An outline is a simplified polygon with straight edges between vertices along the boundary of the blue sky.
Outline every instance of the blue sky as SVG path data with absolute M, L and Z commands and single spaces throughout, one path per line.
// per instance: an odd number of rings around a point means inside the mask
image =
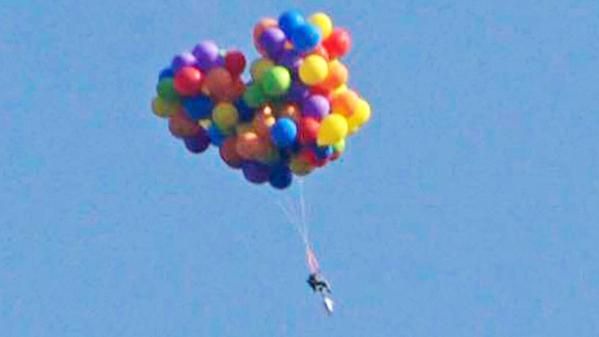
M 365 2 L 211 1 L 66 1 L 5 0 L 0 8 L 0 199 L 0 329 L 6 337 L 55 336 L 171 336 L 411 336 L 597 336 L 599 332 L 599 207 L 599 15 L 597 1 L 369 1 Z M 165 122 L 152 115 L 149 107 L 158 71 L 177 53 L 208 37 L 227 47 L 240 47 L 252 57 L 251 29 L 260 16 L 274 16 L 293 5 L 306 13 L 322 9 L 353 33 L 355 47 L 347 60 L 352 84 L 372 103 L 374 115 L 370 124 L 350 142 L 343 160 L 305 179 L 312 237 L 323 267 L 334 286 L 339 311 L 330 320 L 324 317 L 318 300 L 307 288 L 301 243 L 275 203 L 277 199 L 298 195 L 294 189 L 286 194 L 251 185 L 221 163 L 214 151 L 194 157 L 169 135 Z

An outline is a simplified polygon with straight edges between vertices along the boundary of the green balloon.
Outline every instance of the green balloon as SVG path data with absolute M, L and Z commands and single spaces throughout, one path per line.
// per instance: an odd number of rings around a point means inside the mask
M 262 105 L 266 101 L 266 97 L 264 95 L 260 86 L 256 84 L 252 84 L 246 88 L 246 90 L 243 96 L 243 99 L 247 105 L 251 108 L 256 108 Z
M 156 89 L 158 95 L 163 99 L 168 102 L 176 102 L 179 100 L 179 96 L 176 91 L 174 87 L 174 83 L 172 78 L 164 78 L 159 81 Z
M 286 94 L 290 87 L 291 83 L 291 76 L 289 72 L 285 67 L 279 66 L 274 66 L 265 73 L 261 79 L 261 85 L 263 90 L 265 94 L 271 97 L 277 97 Z

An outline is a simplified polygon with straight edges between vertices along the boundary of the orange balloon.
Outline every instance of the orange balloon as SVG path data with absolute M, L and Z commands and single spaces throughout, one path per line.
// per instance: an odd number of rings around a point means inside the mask
M 329 70 L 328 75 L 324 82 L 318 85 L 321 87 L 332 91 L 336 89 L 346 83 L 347 83 L 349 75 L 347 67 L 343 64 L 337 60 L 332 60 L 334 61 L 329 62 Z
M 260 37 L 265 30 L 272 27 L 276 27 L 278 24 L 277 20 L 276 20 L 272 18 L 262 18 L 254 28 L 253 33 L 253 39 L 254 45 L 256 49 L 261 55 L 265 56 L 267 55 L 265 51 L 261 48 L 259 42 Z
M 243 159 L 238 153 L 236 148 L 237 142 L 236 137 L 232 136 L 231 137 L 227 137 L 223 144 L 219 149 L 219 153 L 224 162 L 229 166 L 233 168 L 240 168 L 243 161 Z
M 216 98 L 219 97 L 227 97 L 227 92 L 233 84 L 233 79 L 229 72 L 224 68 L 214 68 L 207 73 L 204 84 L 205 91 L 211 96 Z
M 256 114 L 252 123 L 256 133 L 261 137 L 267 140 L 270 136 L 270 128 L 275 124 L 276 120 L 274 116 L 272 115 L 270 107 L 264 109 Z
M 215 100 L 219 102 L 233 102 L 243 95 L 245 91 L 245 85 L 241 79 L 238 78 L 233 80 L 229 86 L 225 87 L 221 90 L 219 89 L 212 95 Z
M 349 89 L 333 96 L 332 99 L 332 113 L 340 114 L 341 115 L 347 117 L 351 116 L 355 107 L 359 101 L 359 96 L 352 90 Z
M 236 149 L 238 154 L 245 159 L 255 159 L 265 154 L 267 150 L 267 146 L 265 143 L 256 133 L 250 131 L 240 134 L 237 138 Z

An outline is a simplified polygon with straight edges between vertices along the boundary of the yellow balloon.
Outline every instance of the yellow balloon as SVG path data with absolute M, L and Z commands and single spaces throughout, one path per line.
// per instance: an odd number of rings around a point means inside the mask
M 217 127 L 222 131 L 226 132 L 230 132 L 235 126 L 238 122 L 238 118 L 239 118 L 237 110 L 233 104 L 226 102 L 221 102 L 214 107 L 212 114 L 212 118 Z
M 322 39 L 325 39 L 332 33 L 333 29 L 333 24 L 331 18 L 326 14 L 322 12 L 318 12 L 314 14 L 309 18 L 309 22 L 319 28 L 322 35 Z
M 310 164 L 299 157 L 295 157 L 291 159 L 289 166 L 291 170 L 295 175 L 300 176 L 304 176 L 310 173 L 313 169 Z
M 354 110 L 353 114 L 349 117 L 347 121 L 348 123 L 349 133 L 352 134 L 358 131 L 362 126 L 368 122 L 371 116 L 371 109 L 369 103 L 363 99 L 359 99 Z
M 344 139 L 348 132 L 348 124 L 346 119 L 344 116 L 337 114 L 331 114 L 324 118 L 321 123 L 319 131 L 317 137 L 317 143 L 319 146 L 332 145 Z
M 176 113 L 179 108 L 178 104 L 169 103 L 160 97 L 159 96 L 155 98 L 154 98 L 152 102 L 152 109 L 155 115 L 162 118 L 166 118 Z
M 327 78 L 328 72 L 328 63 L 323 57 L 319 55 L 314 54 L 306 57 L 300 66 L 299 71 L 299 76 L 302 82 L 310 86 L 318 84 L 322 82 Z
M 252 79 L 256 82 L 259 82 L 264 74 L 271 68 L 275 65 L 273 61 L 267 58 L 261 58 L 256 60 L 251 64 L 250 71 Z

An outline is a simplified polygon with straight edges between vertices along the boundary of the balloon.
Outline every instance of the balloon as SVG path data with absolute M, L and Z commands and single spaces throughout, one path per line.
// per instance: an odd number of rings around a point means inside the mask
M 322 167 L 327 164 L 327 160 L 325 159 L 320 159 L 316 154 L 312 148 L 308 147 L 304 147 L 300 152 L 297 157 L 306 162 L 312 167 Z
M 169 129 L 172 135 L 178 138 L 189 137 L 194 135 L 200 132 L 201 127 L 190 119 L 181 111 L 177 111 L 176 113 L 169 117 Z
M 306 160 L 301 156 L 297 156 L 293 158 L 292 158 L 289 165 L 290 168 L 293 173 L 299 176 L 304 176 L 310 173 L 313 169 L 313 168 L 307 160 Z
M 249 131 L 239 134 L 237 138 L 236 149 L 237 153 L 244 159 L 255 159 L 260 156 L 265 154 L 267 149 L 265 142 L 254 132 Z
M 302 84 L 297 82 L 292 82 L 292 83 L 288 92 L 287 99 L 292 102 L 299 103 L 301 102 L 310 95 L 310 93 L 309 89 Z
M 315 146 L 314 151 L 314 152 L 319 159 L 328 159 L 333 153 L 333 147 L 329 145 L 330 146 Z
M 173 78 L 162 78 L 158 83 L 156 90 L 159 97 L 168 102 L 176 102 L 179 100 L 179 96 L 176 91 L 174 87 Z
M 177 72 L 174 78 L 174 86 L 177 92 L 182 96 L 191 96 L 199 93 L 201 89 L 202 83 L 202 73 L 197 69 L 191 66 L 184 66 Z
M 254 84 L 247 86 L 243 98 L 244 101 L 247 106 L 253 108 L 257 108 L 265 102 L 265 96 L 262 90 L 260 85 L 254 83 Z
M 320 120 L 329 114 L 330 108 L 330 104 L 328 99 L 323 96 L 319 95 L 311 95 L 305 99 L 302 103 L 302 115 L 305 117 L 311 117 L 315 119 Z
M 348 130 L 348 126 L 347 121 L 342 115 L 336 114 L 331 114 L 326 117 L 322 120 L 320 129 L 318 134 L 317 141 L 318 146 L 331 145 L 338 142 L 344 138 L 347 134 Z
M 270 174 L 270 168 L 266 165 L 256 161 L 249 161 L 242 164 L 242 171 L 245 178 L 249 181 L 256 184 L 260 184 L 264 183 L 269 180 Z
M 277 62 L 282 66 L 286 67 L 289 71 L 293 73 L 297 73 L 301 64 L 302 60 L 301 54 L 295 50 L 291 49 L 289 50 L 283 50 L 279 55 Z
M 305 24 L 305 20 L 301 13 L 295 10 L 290 10 L 281 14 L 278 21 L 279 26 L 289 39 L 295 31 L 301 26 Z
M 192 53 L 195 57 L 197 61 L 197 65 L 200 70 L 207 71 L 209 70 L 217 64 L 219 59 L 219 49 L 217 45 L 212 41 L 204 41 L 195 46 Z
M 351 37 L 348 31 L 342 28 L 335 28 L 329 37 L 323 41 L 323 45 L 328 52 L 331 58 L 337 58 L 345 56 L 351 48 Z
M 290 40 L 295 48 L 296 49 L 301 52 L 307 52 L 315 48 L 320 42 L 321 38 L 320 33 L 317 27 L 311 24 L 307 23 L 298 27 L 291 32 Z
M 270 172 L 269 181 L 270 185 L 278 189 L 284 189 L 290 186 L 292 181 L 292 173 L 288 167 L 283 165 L 280 165 L 274 168 L 273 168 L 271 174 Z
M 320 83 L 325 80 L 328 74 L 328 65 L 325 59 L 318 55 L 310 55 L 305 58 L 300 66 L 299 71 L 299 76 L 302 82 L 308 85 L 315 85 Z
M 298 139 L 301 145 L 305 145 L 315 143 L 317 138 L 320 127 L 320 122 L 313 118 L 309 117 L 305 117 L 300 119 L 299 126 L 299 132 Z
M 205 88 L 209 95 L 218 95 L 216 96 L 225 95 L 227 93 L 233 83 L 232 75 L 224 68 L 214 68 L 209 71 L 206 75 L 205 81 Z
M 370 106 L 367 101 L 363 100 L 364 99 L 359 99 L 356 105 L 353 113 L 348 119 L 348 127 L 350 133 L 354 133 L 362 126 L 369 121 L 371 114 L 371 110 Z
M 213 110 L 212 115 L 212 120 L 221 131 L 226 134 L 230 133 L 237 123 L 238 123 L 239 119 L 238 111 L 232 103 L 223 102 L 216 105 Z
M 333 24 L 331 18 L 326 14 L 322 12 L 318 12 L 309 17 L 308 21 L 318 28 L 322 37 L 322 38 L 326 39 L 331 33 L 333 29 Z
M 173 72 L 172 68 L 169 67 L 161 70 L 161 71 L 159 74 L 159 81 L 163 79 L 164 78 L 173 78 L 174 76 L 174 70 Z
M 254 27 L 253 34 L 253 39 L 254 45 L 256 49 L 261 55 L 266 56 L 266 53 L 262 47 L 260 43 L 260 37 L 264 31 L 268 28 L 273 27 L 277 27 L 277 22 L 275 19 L 269 18 L 264 18 Z
M 221 158 L 226 164 L 232 168 L 240 168 L 242 164 L 243 159 L 238 153 L 236 149 L 237 138 L 233 136 L 227 137 L 224 141 L 222 145 L 219 149 L 219 154 Z
M 333 150 L 333 153 L 330 158 L 333 161 L 338 159 L 345 150 L 346 143 L 344 138 L 342 140 L 336 143 L 332 146 Z
M 174 73 L 178 72 L 181 68 L 195 65 L 197 61 L 195 57 L 192 53 L 188 52 L 184 52 L 174 57 L 171 63 L 171 68 Z
M 359 101 L 359 96 L 352 90 L 347 89 L 339 94 L 333 96 L 332 101 L 332 113 L 341 115 L 347 117 L 351 116 L 355 108 Z
M 199 128 L 197 133 L 191 136 L 183 138 L 186 147 L 190 152 L 198 154 L 204 152 L 208 148 L 210 143 L 210 139 L 208 135 L 204 129 Z
M 288 91 L 291 84 L 291 77 L 288 70 L 284 67 L 280 66 L 274 66 L 267 70 L 262 77 L 261 81 L 262 87 L 263 92 L 267 95 L 273 97 L 282 96 Z
M 257 82 L 261 81 L 262 76 L 271 68 L 275 65 L 273 61 L 267 58 L 263 58 L 255 60 L 251 65 L 250 70 L 250 71 L 252 78 L 255 82 Z
M 284 50 L 286 41 L 285 33 L 277 27 L 270 27 L 263 31 L 260 37 L 260 45 L 264 50 L 271 58 L 275 58 Z
M 164 118 L 168 117 L 177 111 L 175 110 L 177 109 L 173 109 L 173 105 L 158 96 L 153 99 L 152 104 L 152 109 L 155 115 L 159 117 Z
M 238 77 L 242 74 L 244 70 L 246 65 L 246 61 L 245 57 L 242 52 L 235 50 L 227 52 L 225 59 L 225 66 L 229 73 L 234 77 Z
M 212 101 L 209 97 L 202 95 L 192 97 L 183 99 L 183 104 L 184 110 L 186 114 L 191 120 L 196 121 L 210 117 L 214 105 Z
M 208 129 L 208 133 L 211 143 L 216 146 L 219 147 L 222 145 L 225 139 L 225 136 L 219 128 L 214 124 L 212 124 Z
M 346 83 L 347 83 L 349 75 L 346 66 L 342 64 L 339 60 L 334 60 L 328 63 L 328 75 L 326 79 L 318 85 L 328 90 L 333 90 L 338 88 Z
M 290 146 L 295 140 L 297 136 L 297 127 L 293 120 L 286 118 L 279 118 L 271 128 L 271 138 L 273 142 L 276 146 L 280 148 L 284 148 Z
M 257 114 L 256 115 L 252 123 L 253 127 L 258 135 L 261 137 L 266 138 L 270 137 L 270 128 L 274 125 L 276 121 L 274 117 L 271 112 L 270 107 L 266 107 L 262 111 Z
M 245 101 L 242 99 L 237 99 L 234 104 L 239 114 L 239 120 L 243 122 L 247 122 L 252 120 L 254 116 L 254 109 L 253 109 L 247 105 Z

